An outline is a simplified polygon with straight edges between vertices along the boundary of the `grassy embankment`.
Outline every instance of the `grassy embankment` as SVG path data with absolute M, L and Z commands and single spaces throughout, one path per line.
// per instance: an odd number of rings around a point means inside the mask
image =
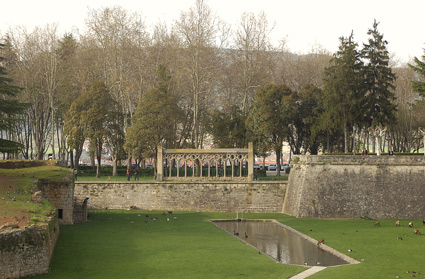
M 135 211 L 120 211 L 96 211 L 90 213 L 91 221 L 84 223 L 61 227 L 61 234 L 52 259 L 50 273 L 35 278 L 201 278 L 288 278 L 306 269 L 305 267 L 279 264 L 257 251 L 240 240 L 211 224 L 208 220 L 218 218 L 236 218 L 235 214 L 216 213 L 175 212 L 170 216 L 176 216 L 177 220 L 166 221 L 166 217 L 159 212 Z M 244 218 L 274 218 L 316 239 L 324 238 L 326 244 L 344 253 L 361 262 L 360 264 L 328 268 L 310 278 L 411 278 L 411 274 L 418 278 L 425 278 L 425 236 L 413 235 L 413 229 L 407 226 L 408 220 L 401 220 L 402 227 L 394 227 L 394 220 L 380 220 L 381 226 L 373 226 L 374 221 L 365 219 L 347 220 L 299 219 L 282 214 L 244 214 Z M 423 226 L 421 220 L 413 220 L 415 226 L 421 230 Z M 146 224 L 145 214 L 160 219 L 155 222 L 150 219 Z
M 11 169 L 4 169 L 0 168 L 0 224 L 3 224 L 7 222 L 13 222 L 18 223 L 20 227 L 39 222 L 43 222 L 47 219 L 46 214 L 50 213 L 54 208 L 48 201 L 44 201 L 40 204 L 38 204 L 31 202 L 32 193 L 36 190 L 34 184 L 38 178 L 41 178 L 53 180 L 59 180 L 69 174 L 70 170 L 55 166 L 40 166 L 38 167 Z

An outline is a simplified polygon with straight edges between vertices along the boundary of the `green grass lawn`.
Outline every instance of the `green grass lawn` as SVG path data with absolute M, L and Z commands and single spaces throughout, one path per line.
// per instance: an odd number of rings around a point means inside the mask
M 238 239 L 207 221 L 211 219 L 235 218 L 237 214 L 213 213 L 177 212 L 170 216 L 176 216 L 177 220 L 166 221 L 161 212 L 107 210 L 90 212 L 90 222 L 61 226 L 61 233 L 51 263 L 51 273 L 31 278 L 288 278 L 306 269 L 302 266 L 295 266 L 276 263 L 272 260 Z M 425 236 L 413 235 L 413 229 L 407 226 L 408 220 L 401 220 L 402 227 L 394 227 L 394 220 L 380 220 L 381 227 L 373 226 L 373 221 L 363 219 L 349 220 L 298 219 L 282 214 L 244 214 L 244 218 L 266 218 L 275 219 L 292 227 L 316 239 L 324 238 L 326 244 L 358 260 L 361 264 L 327 268 L 310 278 L 397 278 L 409 278 L 414 275 L 418 278 L 425 278 Z M 160 221 L 144 223 L 145 214 L 157 217 Z M 423 226 L 421 220 L 412 220 L 420 231 Z M 402 237 L 403 241 L 396 238 Z M 406 273 L 413 271 L 418 273 Z

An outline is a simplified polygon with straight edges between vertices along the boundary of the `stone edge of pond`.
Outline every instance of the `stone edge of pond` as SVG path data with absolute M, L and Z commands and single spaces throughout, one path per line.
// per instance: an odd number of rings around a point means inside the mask
M 349 264 L 359 264 L 360 262 L 352 258 L 347 255 L 342 253 L 331 247 L 326 245 L 327 244 L 320 244 L 320 248 L 334 255 L 339 257 L 344 260 Z M 291 231 L 310 242 L 314 244 L 317 244 L 317 240 L 314 239 L 288 226 L 273 219 L 270 219 L 271 221 L 279 226 L 287 229 Z
M 317 240 L 314 239 L 296 230 L 291 227 L 279 222 L 274 219 L 249 219 L 240 218 L 236 219 L 214 219 L 208 220 L 217 226 L 215 223 L 220 222 L 232 222 L 236 221 L 243 222 L 241 221 L 260 222 L 271 222 L 292 232 L 298 235 L 308 241 L 314 244 L 317 244 Z M 324 244 L 320 244 L 320 248 L 338 257 L 339 257 L 345 261 L 349 264 L 359 264 L 360 262 Z M 273 258 L 266 254 L 264 255 L 266 255 L 272 259 L 277 262 L 276 259 Z M 336 267 L 341 265 L 337 265 L 335 266 L 328 266 L 331 267 Z M 254 247 L 248 243 L 251 246 L 257 250 L 259 250 L 255 247 Z

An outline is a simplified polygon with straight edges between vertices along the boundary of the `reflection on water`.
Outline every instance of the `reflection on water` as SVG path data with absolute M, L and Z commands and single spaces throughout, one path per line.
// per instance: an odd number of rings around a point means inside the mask
M 308 241 L 291 231 L 279 226 L 272 222 L 244 221 L 240 222 L 236 221 L 219 221 L 214 224 L 242 239 L 279 262 L 283 263 L 292 264 L 314 266 L 331 266 L 345 264 L 349 264 L 346 261 L 322 249 L 315 244 Z M 246 232 L 247 237 L 244 236 Z

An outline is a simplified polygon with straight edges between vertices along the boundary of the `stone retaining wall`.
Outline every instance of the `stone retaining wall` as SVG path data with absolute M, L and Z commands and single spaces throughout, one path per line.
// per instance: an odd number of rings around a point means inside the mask
M 220 182 L 108 182 L 90 182 L 76 181 L 74 194 L 77 199 L 82 200 L 88 196 L 90 199 L 89 204 L 90 208 L 99 209 L 127 209 L 134 207 L 149 210 L 157 210 L 231 212 L 282 212 L 283 198 L 286 187 L 286 182 L 260 182 L 244 183 L 230 182 L 226 183 Z
M 283 208 L 284 213 L 299 217 L 342 218 L 358 218 L 367 216 L 376 219 L 409 218 L 422 219 L 425 215 L 425 156 L 296 156 L 293 161 Z
M 43 197 L 53 204 L 58 211 L 59 221 L 62 224 L 74 224 L 73 216 L 74 190 L 74 185 L 73 178 L 70 173 L 66 178 L 56 182 L 51 180 L 39 179 L 37 185 L 37 190 L 42 191 Z
M 0 230 L 0 278 L 7 279 L 17 278 L 26 276 L 47 273 L 50 261 L 59 233 L 59 226 L 55 217 L 52 217 L 48 223 L 42 226 L 34 225 L 21 229 L 4 229 Z

